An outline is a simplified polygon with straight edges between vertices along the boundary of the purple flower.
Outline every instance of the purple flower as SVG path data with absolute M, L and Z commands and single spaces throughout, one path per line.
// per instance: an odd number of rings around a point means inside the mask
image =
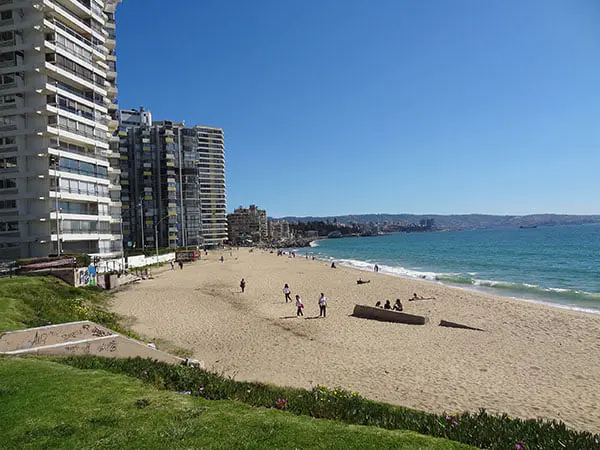
M 144 372 L 143 370 L 143 375 L 148 375 L 148 371 L 146 369 Z
M 521 444 L 517 443 L 515 446 L 515 450 L 522 450 L 522 448 L 523 448 Z
M 459 425 L 459 421 L 454 420 L 453 423 L 454 426 Z
M 202 385 L 199 389 L 200 391 L 204 391 L 205 389 Z
M 283 399 L 284 398 L 279 398 L 276 402 L 276 407 L 281 408 L 279 409 L 284 409 L 287 405 L 287 400 Z
M 445 418 L 448 422 L 449 421 L 451 420 L 451 416 L 447 415 L 446 414 Z

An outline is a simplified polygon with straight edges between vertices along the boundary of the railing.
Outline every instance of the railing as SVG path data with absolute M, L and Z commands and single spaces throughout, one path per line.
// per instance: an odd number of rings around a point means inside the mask
M 94 150 L 92 149 L 88 151 L 75 149 L 61 146 L 52 146 L 51 148 L 69 153 L 85 156 L 92 158 L 99 159 L 103 161 L 107 161 L 106 152 L 105 150 L 100 150 L 98 149 Z
M 89 0 L 88 1 L 84 0 L 74 0 L 79 3 L 88 9 L 90 9 L 91 3 Z
M 59 28 L 80 41 L 89 46 L 95 49 L 100 52 L 103 52 L 102 46 L 97 45 L 92 42 L 75 31 L 71 29 L 57 20 L 53 20 L 52 22 L 55 26 L 55 27 Z
M 61 48 L 69 53 L 69 54 L 89 63 L 93 61 L 93 59 L 91 51 L 86 50 L 84 51 L 89 53 L 89 55 L 87 55 L 82 52 L 78 52 L 73 49 L 72 49 L 60 42 L 54 40 L 53 44 L 58 47 Z
M 52 62 L 53 61 L 48 61 L 49 63 L 54 65 L 66 71 L 74 76 L 78 77 L 88 82 L 104 89 L 105 89 L 105 87 L 103 83 L 101 83 L 97 82 L 94 78 L 81 73 L 76 72 L 72 70 L 69 66 L 63 64 L 56 61 Z
M 92 120 L 100 119 L 102 115 L 98 115 L 96 118 L 93 114 L 86 111 L 80 110 L 81 109 L 72 108 L 52 102 L 53 103 L 48 103 L 49 106 L 52 106 L 60 109 L 67 112 Z
M 94 98 L 90 98 L 86 96 L 81 92 L 59 81 L 53 79 L 48 81 L 48 83 L 68 92 L 73 94 L 83 99 L 94 103 L 97 105 L 104 107 L 104 102 L 101 100 L 95 100 Z
M 86 28 L 91 28 L 90 24 L 86 23 L 85 21 L 78 17 L 76 13 L 73 12 L 64 6 L 65 5 L 54 4 L 54 9 L 70 19 L 72 21 L 80 26 L 85 29 Z
M 73 133 L 81 136 L 90 138 L 104 143 L 108 143 L 107 139 L 97 135 L 93 132 L 89 132 L 75 127 L 71 127 L 67 125 L 55 123 L 48 125 L 52 127 L 56 127 L 65 131 Z

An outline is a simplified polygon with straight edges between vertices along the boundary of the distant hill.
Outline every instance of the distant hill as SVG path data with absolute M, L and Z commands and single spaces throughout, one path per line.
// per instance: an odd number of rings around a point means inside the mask
M 312 216 L 302 217 L 291 216 L 279 218 L 290 222 L 335 221 L 342 223 L 370 223 L 399 222 L 418 223 L 424 219 L 434 219 L 436 229 L 465 229 L 534 226 L 574 225 L 600 223 L 600 215 L 574 215 L 540 214 L 520 216 L 512 215 L 501 216 L 497 215 L 472 214 L 464 215 L 439 215 L 387 214 L 367 214 L 319 217 Z

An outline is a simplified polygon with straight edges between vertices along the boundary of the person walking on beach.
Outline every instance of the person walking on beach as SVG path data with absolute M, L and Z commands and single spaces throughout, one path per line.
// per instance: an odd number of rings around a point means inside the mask
M 241 292 L 244 293 L 246 284 L 245 280 L 242 278 L 240 282 L 240 284 Z
M 174 269 L 174 262 L 172 261 L 170 261 L 170 270 L 173 271 Z
M 301 299 L 299 295 L 297 295 L 295 296 L 296 300 L 297 312 L 297 316 L 303 316 L 303 311 L 304 306 Z
M 285 301 L 287 304 L 289 299 L 289 302 L 292 302 L 291 295 L 290 297 L 291 291 L 287 283 L 286 283 L 283 289 L 283 291 L 285 295 Z
M 319 317 L 326 317 L 327 298 L 325 297 L 323 293 L 321 293 L 321 295 L 319 299 L 319 308 L 320 310 Z
M 376 263 L 374 266 L 374 272 L 378 273 L 379 271 L 379 267 Z
M 180 270 L 183 270 L 183 262 L 181 261 L 179 261 L 179 266 Z

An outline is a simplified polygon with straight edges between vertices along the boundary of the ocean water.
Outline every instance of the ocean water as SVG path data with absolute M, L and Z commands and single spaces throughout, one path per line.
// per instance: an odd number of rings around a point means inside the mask
M 334 261 L 339 264 L 365 270 L 372 271 L 375 263 L 379 264 L 380 272 L 403 277 L 417 278 L 508 297 L 534 301 L 600 314 L 600 225 L 541 227 L 533 229 L 517 229 L 513 228 L 424 233 L 398 234 L 370 237 L 330 239 L 313 242 L 312 248 L 298 249 L 299 254 L 311 253 L 320 258 Z

